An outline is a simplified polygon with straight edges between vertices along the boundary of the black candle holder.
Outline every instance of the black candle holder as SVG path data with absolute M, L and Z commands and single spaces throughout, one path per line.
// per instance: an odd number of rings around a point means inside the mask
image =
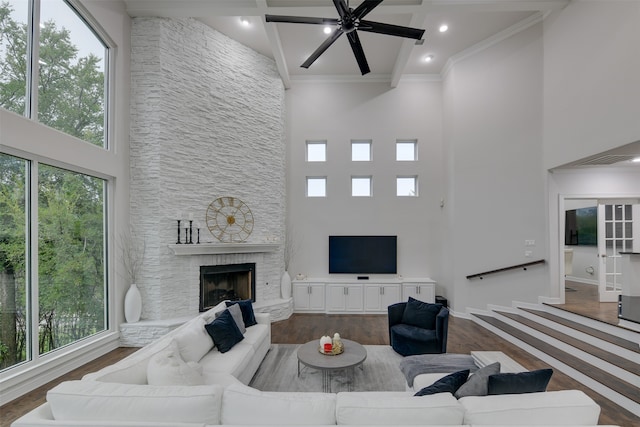
M 191 244 L 193 244 L 193 239 L 192 241 L 193 233 L 193 220 L 189 220 L 189 239 L 188 243 Z
M 197 242 L 195 243 L 200 244 L 200 228 L 197 228 Z
M 180 236 L 181 235 L 180 228 L 181 221 L 179 218 L 177 221 L 177 240 L 176 244 L 182 244 Z

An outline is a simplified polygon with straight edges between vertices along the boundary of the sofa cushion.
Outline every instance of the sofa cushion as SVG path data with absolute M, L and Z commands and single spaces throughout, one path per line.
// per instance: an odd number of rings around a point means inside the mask
M 467 380 L 454 394 L 457 399 L 468 396 L 486 396 L 488 393 L 488 380 L 490 375 L 498 374 L 500 371 L 500 362 L 495 362 L 481 368 L 471 375 Z
M 426 396 L 439 393 L 449 393 L 453 394 L 466 382 L 469 375 L 469 370 L 464 370 L 456 372 L 447 375 L 428 386 L 423 388 L 416 393 L 415 396 Z
M 149 385 L 204 385 L 200 366 L 195 362 L 186 362 L 181 359 L 177 344 L 172 340 L 173 345 L 166 350 L 160 352 L 152 356 L 147 367 L 147 381 Z
M 215 373 L 228 373 L 237 377 L 245 370 L 250 363 L 256 353 L 252 345 L 243 340 L 226 353 L 222 353 L 216 348 L 209 352 L 199 363 L 203 370 L 203 376 L 207 377 L 208 374 Z
M 442 307 L 442 304 L 431 304 L 409 297 L 409 298 L 402 316 L 402 323 L 405 324 L 431 330 L 435 329 L 436 318 Z
M 174 338 L 178 346 L 182 359 L 187 362 L 197 362 L 214 347 L 214 342 L 205 329 L 205 320 L 201 317 L 197 317 L 189 322 Z
M 600 412 L 600 407 L 590 398 L 580 390 L 565 390 L 548 392 L 521 394 L 511 394 L 487 396 L 471 396 L 458 399 L 465 410 L 464 424 L 494 425 L 597 425 Z
M 213 340 L 215 345 L 221 353 L 226 353 L 244 338 L 237 326 L 231 314 L 228 310 L 225 310 L 212 322 L 204 326 L 206 330 Z
M 244 323 L 247 328 L 256 324 L 257 322 L 254 314 L 252 302 L 249 298 L 248 300 L 232 301 L 226 301 L 227 308 L 228 307 L 237 303 L 240 306 L 243 316 Z
M 336 416 L 338 425 L 461 425 L 464 415 L 464 409 L 450 393 L 442 393 L 415 399 L 411 393 L 403 392 L 341 392 L 337 394 L 336 409 Z
M 112 421 L 133 421 L 219 424 L 222 398 L 224 387 L 216 385 L 182 386 L 160 386 L 107 383 L 95 381 L 82 380 L 63 382 L 47 392 L 47 398 L 54 418 L 61 421 L 68 420 L 87 421 L 91 420 Z
M 267 425 L 336 425 L 335 409 L 336 395 L 328 393 L 299 393 L 277 392 L 263 392 L 244 385 L 230 385 L 224 391 L 222 407 L 222 424 Z
M 553 369 L 540 369 L 540 370 L 520 372 L 518 373 L 505 373 L 490 375 L 488 379 L 488 394 L 490 395 L 527 393 L 542 392 L 546 391 L 547 386 L 553 373 Z
M 238 304 L 232 304 L 227 309 L 232 316 L 241 333 L 245 334 L 246 330 L 245 325 L 243 319 L 242 312 Z M 219 317 L 223 312 L 222 311 L 215 314 L 215 318 Z

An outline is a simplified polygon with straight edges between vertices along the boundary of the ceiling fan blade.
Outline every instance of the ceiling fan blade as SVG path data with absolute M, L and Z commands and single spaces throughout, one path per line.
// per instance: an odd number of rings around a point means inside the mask
M 309 68 L 318 58 L 318 57 L 328 49 L 344 32 L 340 29 L 336 29 L 310 56 L 310 57 L 300 66 L 304 68 Z
M 354 8 L 353 14 L 356 19 L 361 19 L 365 16 L 370 12 L 384 0 L 364 0 L 355 10 Z
M 355 57 L 359 66 L 362 76 L 370 72 L 370 69 L 363 49 L 357 33 L 358 32 L 354 31 L 346 34 L 348 38 Z
M 268 14 L 264 16 L 266 22 L 296 23 L 303 24 L 331 25 L 338 25 L 338 19 L 332 18 L 301 17 L 293 16 L 268 15 Z
M 420 40 L 426 30 L 395 25 L 364 20 L 360 20 L 358 30 L 382 34 L 395 36 L 415 39 Z
M 335 6 L 341 19 L 343 19 L 344 21 L 345 16 L 349 14 L 349 8 L 345 2 L 345 0 L 333 0 Z

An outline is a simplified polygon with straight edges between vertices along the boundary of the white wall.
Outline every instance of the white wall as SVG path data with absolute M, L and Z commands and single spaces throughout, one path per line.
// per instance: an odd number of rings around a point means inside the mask
M 544 160 L 545 170 L 554 167 L 636 141 L 640 140 L 640 49 L 640 1 L 606 0 L 590 1 L 574 0 L 566 7 L 545 20 L 544 29 Z
M 363 235 L 398 235 L 398 273 L 405 277 L 438 277 L 441 260 L 441 210 L 439 205 L 443 192 L 442 181 L 442 117 L 441 86 L 439 81 L 403 81 L 394 90 L 386 83 L 357 83 L 301 82 L 297 81 L 287 93 L 289 229 L 298 248 L 290 266 L 292 276 L 299 273 L 312 277 L 328 277 L 328 236 L 344 234 Z M 418 139 L 418 162 L 395 162 L 395 143 L 397 139 Z M 418 197 L 396 197 L 395 175 L 415 175 L 419 176 Z M 355 163 L 351 161 L 351 139 L 372 139 L 373 161 Z M 373 197 L 351 197 L 350 175 L 373 175 Z M 305 176 L 328 176 L 327 198 L 307 198 L 305 194 Z M 306 140 L 327 140 L 327 161 L 323 163 L 306 163 L 305 158 Z
M 445 208 L 447 219 L 446 271 L 444 280 L 454 311 L 465 311 L 466 307 L 485 308 L 488 303 L 509 305 L 514 299 L 533 302 L 545 292 L 547 271 L 544 265 L 529 268 L 526 272 L 519 269 L 470 280 L 465 276 L 546 258 L 545 187 L 542 169 L 542 67 L 543 57 L 541 24 L 537 24 L 487 49 L 456 63 L 445 78 L 445 140 L 447 160 L 448 201 Z M 535 240 L 535 246 L 525 246 L 525 240 Z M 525 257 L 525 251 L 531 251 L 530 257 Z

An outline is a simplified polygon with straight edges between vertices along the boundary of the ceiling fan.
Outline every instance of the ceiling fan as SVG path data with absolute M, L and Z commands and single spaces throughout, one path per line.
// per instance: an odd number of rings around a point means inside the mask
M 294 23 L 324 25 L 333 25 L 338 26 L 331 34 L 311 55 L 300 67 L 309 68 L 342 34 L 346 34 L 360 69 L 363 76 L 370 71 L 357 31 L 364 31 L 420 40 L 426 30 L 364 20 L 363 18 L 384 0 L 365 0 L 355 9 L 349 7 L 348 0 L 332 0 L 338 12 L 339 18 L 294 17 L 296 16 L 265 15 L 266 22 Z

